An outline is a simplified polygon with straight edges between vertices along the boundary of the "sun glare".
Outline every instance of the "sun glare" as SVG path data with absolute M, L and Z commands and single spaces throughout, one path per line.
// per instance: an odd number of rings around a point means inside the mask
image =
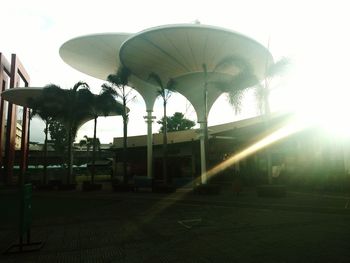
M 275 131 L 271 131 L 267 136 L 249 146 L 238 153 L 232 156 L 218 165 L 213 168 L 207 173 L 207 177 L 210 178 L 216 175 L 222 171 L 243 159 L 277 142 L 306 128 L 308 124 L 302 121 L 295 119 L 291 119 L 281 128 Z
M 350 106 L 349 102 L 350 94 L 350 90 L 338 86 L 331 89 L 318 90 L 312 89 L 308 92 L 303 94 L 305 95 L 301 98 L 297 104 L 297 110 L 296 108 L 297 115 L 300 119 L 312 125 L 316 125 L 332 136 L 336 136 L 342 138 L 350 137 L 350 123 L 347 119 L 350 111 Z

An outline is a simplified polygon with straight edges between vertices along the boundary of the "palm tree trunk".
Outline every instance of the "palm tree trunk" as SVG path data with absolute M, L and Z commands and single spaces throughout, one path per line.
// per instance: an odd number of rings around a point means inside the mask
M 94 121 L 94 129 L 93 146 L 92 162 L 91 177 L 91 183 L 94 184 L 95 168 L 96 151 L 96 138 L 97 140 L 96 136 L 97 122 L 97 116 L 95 116 Z
M 128 120 L 126 103 L 126 98 L 127 97 L 123 96 L 123 112 L 124 110 L 123 117 L 123 183 L 126 184 L 128 183 L 127 164 L 127 128 Z M 124 95 L 124 91 L 123 89 L 123 93 Z
M 68 130 L 68 158 L 67 175 L 67 184 L 70 184 L 72 174 L 73 166 L 73 161 L 72 144 L 72 131 L 70 127 Z
M 163 106 L 164 115 L 163 118 L 163 126 L 164 130 L 163 131 L 163 176 L 167 185 L 171 181 L 167 173 L 167 131 L 166 106 L 166 101 L 164 101 Z
M 44 171 L 43 176 L 44 174 L 43 180 L 43 184 L 46 184 L 47 182 L 47 159 L 48 151 L 47 147 L 48 139 L 48 120 L 46 120 L 45 127 L 45 133 L 44 150 L 44 164 L 43 173 Z
M 270 123 L 270 116 L 271 110 L 270 112 L 269 97 L 268 82 L 265 78 L 265 87 L 263 99 L 264 99 L 264 111 L 265 119 L 265 132 L 268 128 Z M 272 184 L 272 159 L 270 147 L 267 147 L 266 150 L 267 168 L 267 172 L 268 184 Z
M 204 89 L 204 119 L 205 117 L 204 124 L 204 150 L 205 158 L 205 181 L 207 181 L 208 161 L 208 150 L 209 144 L 208 139 L 208 84 L 206 79 Z

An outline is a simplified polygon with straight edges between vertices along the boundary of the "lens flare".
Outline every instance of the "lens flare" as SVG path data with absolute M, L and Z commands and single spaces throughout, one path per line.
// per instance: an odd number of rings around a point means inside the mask
M 263 149 L 268 146 L 269 146 L 278 141 L 291 135 L 304 129 L 308 126 L 307 122 L 302 121 L 297 119 L 293 119 L 281 128 L 271 133 L 262 139 L 260 140 L 224 161 L 207 172 L 208 179 L 210 178 L 234 164 L 258 151 Z

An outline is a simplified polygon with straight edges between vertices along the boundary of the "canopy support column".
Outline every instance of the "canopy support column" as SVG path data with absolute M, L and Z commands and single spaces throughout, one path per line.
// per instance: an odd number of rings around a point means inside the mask
M 147 116 L 144 116 L 145 121 L 146 119 L 147 127 L 147 176 L 149 179 L 153 178 L 153 141 L 152 126 L 153 120 L 157 117 L 153 116 L 152 115 L 153 110 L 147 110 Z
M 205 184 L 207 183 L 207 179 L 206 160 L 206 146 L 205 133 L 206 125 L 204 122 L 200 122 L 200 132 L 201 130 L 200 139 L 200 148 L 201 166 L 201 184 Z

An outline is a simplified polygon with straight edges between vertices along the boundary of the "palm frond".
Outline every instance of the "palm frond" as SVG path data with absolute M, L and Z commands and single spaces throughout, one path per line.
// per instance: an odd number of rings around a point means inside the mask
M 258 78 L 253 74 L 249 72 L 244 71 L 235 76 L 231 79 L 230 84 L 233 89 L 243 90 L 244 89 L 249 88 L 255 85 L 260 82 L 259 81 Z
M 162 89 L 164 89 L 163 83 L 160 77 L 157 73 L 153 72 L 151 72 L 148 77 L 148 79 L 154 82 Z
M 127 100 L 127 105 L 130 101 L 137 102 L 137 97 L 135 94 L 134 96 Z
M 164 99 L 166 96 L 166 90 L 161 88 L 160 87 L 157 91 L 158 96 L 160 96 Z
M 105 93 L 111 94 L 111 95 L 116 97 L 121 98 L 122 96 L 119 91 L 112 86 L 108 84 L 104 83 L 101 87 L 102 87 L 102 89 L 100 93 L 100 94 Z
M 242 72 L 233 77 L 228 81 L 212 81 L 208 83 L 211 84 L 215 86 L 215 87 L 223 92 L 230 92 L 233 90 L 241 90 L 248 89 L 258 84 L 259 82 L 258 78 L 254 75 L 246 72 Z
M 291 62 L 289 58 L 283 57 L 281 59 L 269 66 L 266 73 L 266 77 L 270 78 L 273 77 L 277 76 L 282 75 L 288 70 L 288 68 L 291 64 Z
M 120 84 L 120 79 L 118 75 L 119 74 L 111 74 L 107 76 L 107 81 L 113 84 L 114 85 L 119 86 Z
M 116 100 L 115 100 L 113 95 L 107 92 L 103 93 L 103 92 L 96 96 L 96 105 L 95 103 L 96 111 L 99 112 L 103 112 L 101 113 L 105 116 L 108 116 L 109 114 L 109 113 L 117 111 L 118 107 L 120 107 Z M 120 113 L 123 111 L 119 110 L 119 114 Z
M 128 68 L 124 66 L 120 66 L 117 71 L 117 75 L 119 80 L 119 85 L 126 86 L 128 83 L 129 78 L 131 74 L 131 72 Z
M 89 85 L 85 82 L 80 81 L 78 82 L 73 86 L 73 90 L 76 91 L 81 87 L 87 89 L 89 89 Z
M 228 100 L 230 104 L 231 104 L 234 109 L 235 113 L 236 114 L 240 113 L 242 108 L 242 101 L 244 94 L 244 90 L 235 90 L 235 89 L 228 92 Z
M 177 82 L 172 78 L 170 78 L 167 83 L 166 85 L 166 89 L 172 92 L 175 92 L 176 90 Z
M 218 63 L 215 67 L 214 70 L 214 72 L 220 68 L 224 70 L 233 66 L 238 68 L 241 72 L 244 71 L 252 72 L 253 71 L 250 64 L 244 59 L 242 57 L 235 55 L 231 55 L 226 57 L 225 57 L 221 60 Z

